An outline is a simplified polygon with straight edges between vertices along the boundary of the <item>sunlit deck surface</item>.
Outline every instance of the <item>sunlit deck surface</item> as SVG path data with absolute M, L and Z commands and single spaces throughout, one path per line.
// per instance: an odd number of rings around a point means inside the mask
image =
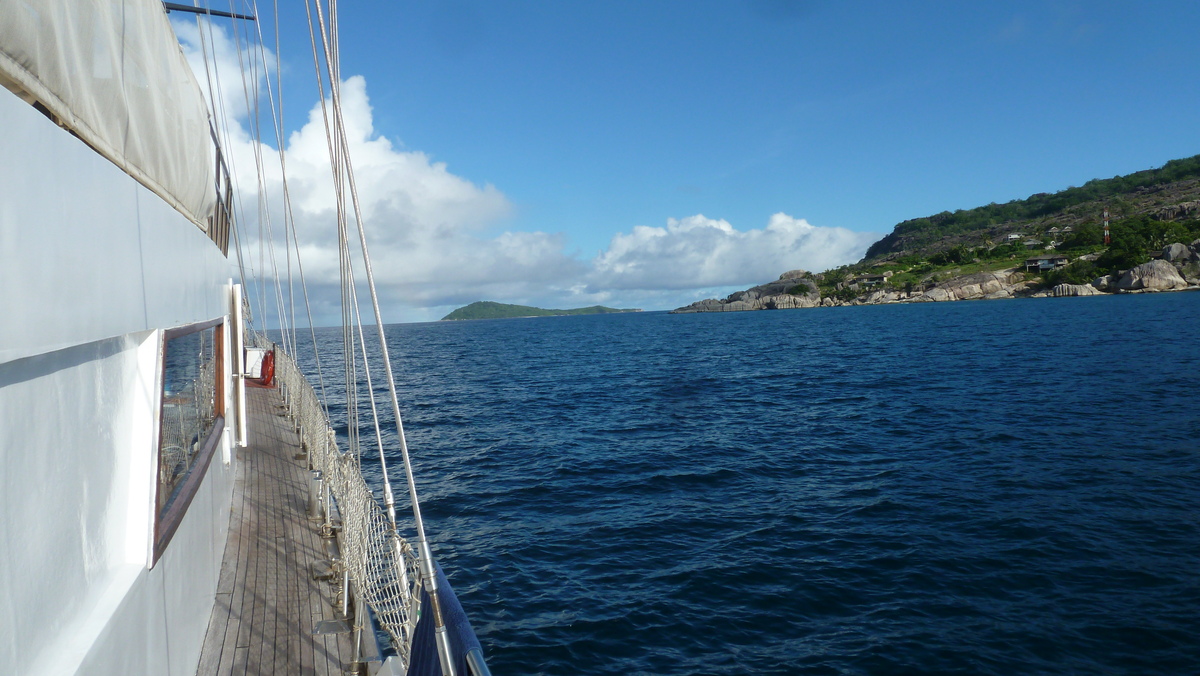
M 228 540 L 222 564 L 216 598 L 197 672 L 198 676 L 275 674 L 340 675 L 354 657 L 350 633 L 314 636 L 314 627 L 319 621 L 337 619 L 337 580 L 319 581 L 312 576 L 313 564 L 330 560 L 330 544 L 320 536 L 320 524 L 307 520 L 308 474 L 306 460 L 296 458 L 301 446 L 290 420 L 286 418 L 278 390 L 248 388 L 249 445 L 238 451 L 238 463 Z

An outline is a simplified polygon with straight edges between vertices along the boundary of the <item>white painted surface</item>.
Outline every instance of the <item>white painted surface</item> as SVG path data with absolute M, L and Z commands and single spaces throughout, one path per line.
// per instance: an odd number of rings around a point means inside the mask
M 184 217 L 14 96 L 0 93 L 0 301 L 0 665 L 4 673 L 71 674 L 194 674 L 210 612 L 227 531 L 235 464 L 216 457 L 180 526 L 158 563 L 150 569 L 161 369 L 161 329 L 224 316 L 229 313 L 228 263 L 211 241 Z
M 231 335 L 233 342 L 233 349 L 230 353 L 234 357 L 232 361 L 233 367 L 234 392 L 236 399 L 235 409 L 237 424 L 236 446 L 241 447 L 246 447 L 248 439 L 244 359 L 244 324 L 242 310 L 242 286 L 234 283 L 231 301 L 233 305 L 232 312 L 234 331 Z
M 147 568 L 151 537 L 158 378 L 157 355 L 162 333 L 148 332 L 84 345 L 0 365 L 0 424 L 4 445 L 0 453 L 0 637 L 0 663 L 36 674 L 111 673 L 186 674 L 194 671 L 212 605 L 227 530 L 234 466 L 216 458 L 175 536 L 154 569 Z
M 6 526 L 0 551 L 0 586 L 4 591 L 0 623 L 7 643 L 0 663 L 46 667 L 61 659 L 55 652 L 77 653 L 82 648 L 68 641 L 53 645 L 65 638 L 86 637 L 79 620 L 99 612 L 118 592 L 115 588 L 129 579 L 127 566 L 144 567 L 144 541 L 130 519 L 143 512 L 146 486 L 133 481 L 140 471 L 135 465 L 153 458 L 126 451 L 136 443 L 134 400 L 121 394 L 134 390 L 137 378 L 137 336 L 92 343 L 0 365 L 0 427 L 3 431 L 3 460 L 0 464 L 0 505 Z
M 246 376 L 252 379 L 258 379 L 262 377 L 262 366 L 267 350 L 263 348 L 245 348 L 245 370 Z
M 0 318 L 0 362 L 145 330 L 171 327 L 222 316 L 229 312 L 223 287 L 232 266 L 205 234 L 166 203 L 29 106 L 6 91 L 0 90 L 0 251 Z

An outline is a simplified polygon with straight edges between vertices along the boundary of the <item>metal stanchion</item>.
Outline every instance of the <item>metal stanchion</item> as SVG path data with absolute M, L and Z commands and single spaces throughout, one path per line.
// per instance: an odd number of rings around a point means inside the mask
M 318 521 L 322 519 L 322 507 L 320 498 L 323 487 L 322 472 L 318 470 L 312 470 L 310 473 L 308 508 L 308 518 L 313 521 Z

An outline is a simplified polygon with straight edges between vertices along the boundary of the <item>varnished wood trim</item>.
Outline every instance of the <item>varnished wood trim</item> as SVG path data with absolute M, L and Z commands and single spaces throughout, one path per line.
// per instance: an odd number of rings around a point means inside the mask
M 225 428 L 223 416 L 214 419 L 214 426 L 201 449 L 196 462 L 189 471 L 175 498 L 163 513 L 156 518 L 154 552 L 152 566 L 157 562 L 173 537 L 206 474 Z

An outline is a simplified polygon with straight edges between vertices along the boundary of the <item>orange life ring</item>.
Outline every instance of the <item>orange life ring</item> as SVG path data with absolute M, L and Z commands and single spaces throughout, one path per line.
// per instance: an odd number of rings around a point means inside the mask
M 250 379 L 252 383 L 266 387 L 271 387 L 273 383 L 275 369 L 274 360 L 274 350 L 266 352 L 261 363 L 260 377 L 256 379 Z

